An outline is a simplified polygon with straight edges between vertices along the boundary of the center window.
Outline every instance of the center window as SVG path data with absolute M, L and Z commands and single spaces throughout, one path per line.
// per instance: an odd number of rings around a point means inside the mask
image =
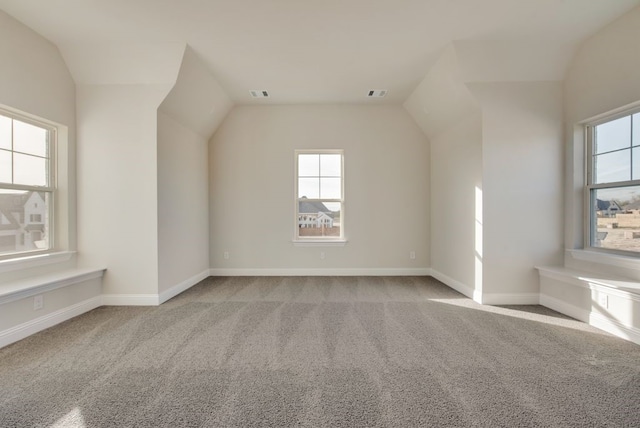
M 342 150 L 315 150 L 311 151 L 296 151 L 296 192 L 295 239 L 300 240 L 342 240 L 344 236 L 343 224 L 344 187 L 343 172 L 344 154 Z

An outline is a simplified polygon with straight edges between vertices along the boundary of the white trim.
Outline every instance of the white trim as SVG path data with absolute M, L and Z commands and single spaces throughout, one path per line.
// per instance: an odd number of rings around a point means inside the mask
M 103 306 L 158 306 L 160 303 L 158 294 L 103 294 Z
M 573 259 L 587 262 L 613 266 L 623 268 L 635 270 L 640 270 L 640 259 L 636 257 L 625 256 L 593 250 L 589 250 L 567 249 L 566 252 Z
M 431 268 L 279 268 L 255 268 L 251 269 L 235 268 L 211 268 L 209 272 L 209 276 L 431 276 Z
M 550 296 L 541 293 L 540 298 L 540 305 L 544 306 L 586 323 L 592 326 L 616 336 L 633 342 L 640 345 L 640 329 L 632 326 L 625 325 L 615 320 L 606 317 L 598 313 L 580 308 Z
M 475 290 L 471 287 L 440 272 L 432 268 L 431 271 L 431 276 L 440 281 L 451 288 L 468 297 L 479 303 L 482 303 L 482 296 L 480 292 Z
M 299 239 L 292 241 L 293 245 L 297 247 L 307 247 L 305 246 L 314 247 L 319 247 L 324 246 L 328 247 L 345 246 L 348 241 L 343 239 L 328 239 L 324 240 L 312 239 Z
M 299 235 L 300 230 L 299 225 L 299 205 L 300 199 L 298 193 L 299 171 L 299 156 L 305 154 L 321 155 L 326 154 L 333 154 L 341 156 L 341 174 L 340 178 L 341 190 L 341 197 L 337 199 L 331 198 L 320 198 L 320 193 L 317 198 L 308 198 L 309 200 L 323 202 L 331 202 L 340 203 L 340 236 L 333 239 L 326 239 L 331 240 L 337 244 L 343 245 L 346 243 L 345 234 L 345 149 L 294 149 L 294 203 L 293 242 L 295 243 L 304 240 L 310 243 L 315 242 L 314 238 L 310 238 L 308 241 L 303 237 L 302 239 Z M 318 172 L 318 179 L 322 177 L 320 169 Z
M 487 305 L 538 305 L 540 297 L 539 293 L 490 293 L 482 295 L 482 304 Z
M 480 290 L 476 290 L 471 287 L 440 272 L 432 268 L 431 271 L 431 276 L 442 282 L 446 285 L 478 303 L 485 305 L 535 305 L 539 304 L 539 293 L 487 293 L 483 294 Z
M 159 295 L 159 304 L 161 304 L 183 292 L 210 276 L 209 269 L 208 269 L 166 290 Z
M 32 278 L 11 282 L 0 286 L 0 305 L 15 301 L 39 294 L 82 282 L 102 277 L 104 273 L 105 269 L 73 269 L 39 276 Z
M 63 251 L 61 252 L 56 252 L 32 255 L 22 257 L 0 260 L 0 273 L 37 267 L 50 264 L 67 262 L 77 253 L 73 251 Z
M 54 312 L 29 321 L 0 332 L 0 348 L 23 339 L 29 336 L 87 312 L 96 308 L 102 306 L 102 296 L 97 296 L 92 298 Z
M 640 302 L 640 283 L 631 281 L 625 278 L 608 275 L 602 275 L 586 272 L 582 272 L 562 267 L 537 267 L 540 276 L 548 278 L 579 287 L 605 293 L 626 299 Z

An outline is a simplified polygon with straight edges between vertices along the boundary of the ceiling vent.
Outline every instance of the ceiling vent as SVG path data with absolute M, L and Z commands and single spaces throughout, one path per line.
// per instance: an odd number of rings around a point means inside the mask
M 250 93 L 253 98 L 268 98 L 269 96 L 268 92 L 265 90 L 250 90 Z
M 385 97 L 388 91 L 386 90 L 370 90 L 367 95 L 368 97 L 373 98 L 380 98 Z

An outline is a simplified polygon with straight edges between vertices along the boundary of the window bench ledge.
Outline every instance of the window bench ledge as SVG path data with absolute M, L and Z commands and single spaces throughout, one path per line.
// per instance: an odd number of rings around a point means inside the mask
M 8 282 L 4 283 L 0 285 L 0 305 L 22 299 L 42 293 L 61 288 L 92 279 L 100 278 L 104 275 L 105 269 L 84 268 L 82 269 L 71 269 Z
M 541 276 L 551 278 L 581 287 L 608 292 L 611 294 L 616 294 L 640 302 L 640 281 L 635 281 L 631 279 L 619 276 L 608 274 L 601 274 L 562 267 L 543 266 L 537 268 Z

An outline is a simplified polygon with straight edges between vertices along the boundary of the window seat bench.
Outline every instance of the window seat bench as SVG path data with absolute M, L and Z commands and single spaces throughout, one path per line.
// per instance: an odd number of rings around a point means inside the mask
M 65 287 L 92 279 L 101 278 L 104 274 L 105 269 L 70 269 L 36 276 L 4 283 L 0 283 L 0 305 L 40 294 L 60 288 Z
M 78 269 L 74 268 L 30 277 L 17 280 L 6 280 L 0 283 L 0 348 L 27 337 L 33 334 L 96 308 L 102 305 L 102 279 L 106 269 L 86 268 Z
M 634 342 L 640 344 L 640 281 L 620 276 L 582 271 L 564 267 L 538 267 L 540 278 L 540 304 L 604 330 L 615 335 Z

